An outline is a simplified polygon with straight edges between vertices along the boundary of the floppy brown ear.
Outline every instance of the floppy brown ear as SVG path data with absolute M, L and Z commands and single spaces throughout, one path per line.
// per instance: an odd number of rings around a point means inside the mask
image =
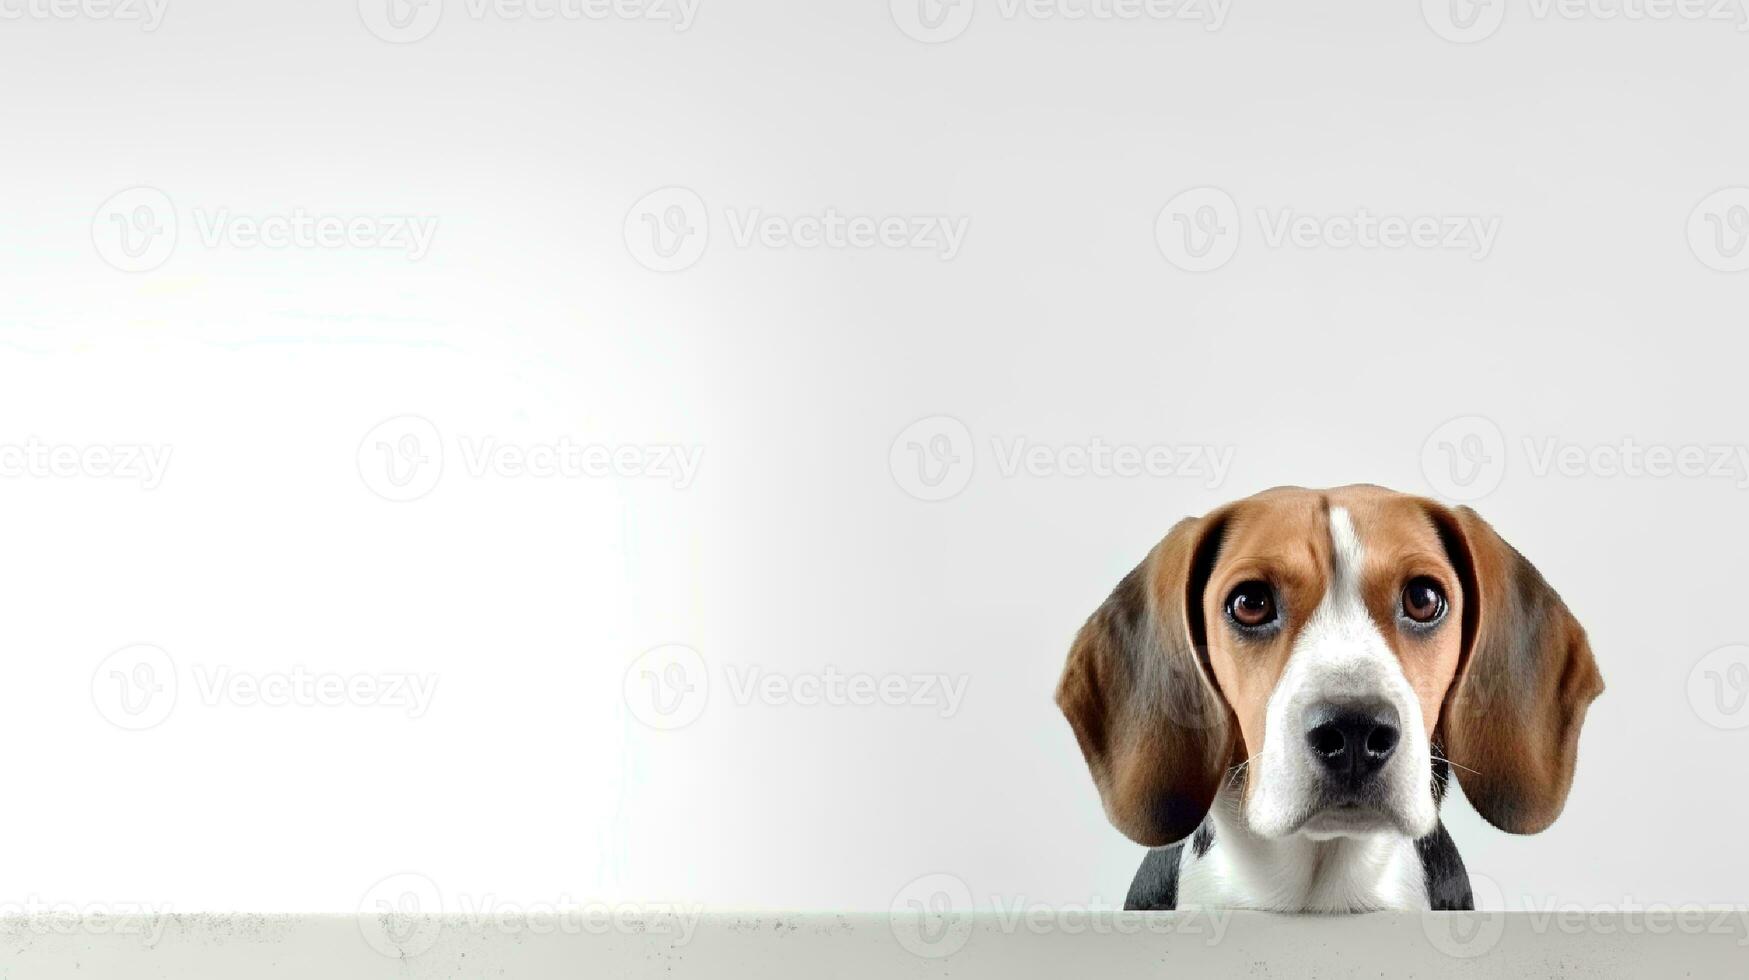
M 1206 670 L 1201 618 L 1202 592 L 1219 545 L 1220 517 L 1181 521 L 1120 584 L 1078 632 L 1055 698 L 1072 726 L 1112 823 L 1133 841 L 1148 846 L 1166 846 L 1191 834 L 1203 820 L 1216 794 L 1233 751 L 1231 714 Z
M 1446 753 L 1471 804 L 1490 824 L 1514 834 L 1537 833 L 1549 826 L 1561 813 L 1575 772 L 1578 737 L 1588 706 L 1605 688 L 1582 627 L 1538 571 L 1470 508 L 1435 508 L 1435 518 L 1462 583 L 1464 650 L 1441 720 Z

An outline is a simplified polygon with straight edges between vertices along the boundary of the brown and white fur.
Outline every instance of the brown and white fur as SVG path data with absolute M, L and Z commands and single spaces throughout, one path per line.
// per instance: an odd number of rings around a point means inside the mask
M 1447 778 L 1455 773 L 1480 815 L 1512 834 L 1541 832 L 1559 815 L 1573 778 L 1579 732 L 1587 707 L 1604 688 L 1582 628 L 1537 571 L 1473 512 L 1367 485 L 1326 490 L 1279 487 L 1176 525 L 1079 631 L 1057 692 L 1114 826 L 1151 849 L 1125 903 L 1133 909 L 1205 906 L 1312 912 L 1469 908 L 1472 902 L 1461 860 L 1437 817 Z

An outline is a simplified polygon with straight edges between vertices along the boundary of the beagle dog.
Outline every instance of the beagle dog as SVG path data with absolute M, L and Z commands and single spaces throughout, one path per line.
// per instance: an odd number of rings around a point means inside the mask
M 1511 834 L 1539 833 L 1558 817 L 1573 779 L 1581 721 L 1604 685 L 1581 626 L 1535 568 L 1474 512 L 1368 485 L 1330 489 L 1276 488 L 1177 524 L 1081 627 L 1055 696 L 1071 724 L 1112 824 L 1149 850 L 1131 886 L 1125 908 L 1219 907 L 1311 912 L 1472 909 L 1469 878 L 1437 811 L 1454 769 L 1473 807 L 1490 823 Z

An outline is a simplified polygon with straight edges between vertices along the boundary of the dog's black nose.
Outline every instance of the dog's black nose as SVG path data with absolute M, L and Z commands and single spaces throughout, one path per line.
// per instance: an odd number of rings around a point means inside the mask
M 1390 757 L 1400 740 L 1398 712 L 1391 706 L 1383 702 L 1318 704 L 1308 711 L 1305 726 L 1307 743 L 1313 755 L 1330 775 L 1348 785 L 1357 786 L 1380 769 Z

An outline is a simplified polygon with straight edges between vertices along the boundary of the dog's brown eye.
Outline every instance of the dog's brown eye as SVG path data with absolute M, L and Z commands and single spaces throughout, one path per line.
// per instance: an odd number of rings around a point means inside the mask
M 1252 581 L 1239 584 L 1228 597 L 1226 608 L 1228 615 L 1237 625 L 1249 629 L 1255 629 L 1267 626 L 1276 620 L 1277 614 L 1273 593 L 1268 584 L 1260 581 Z
M 1447 600 L 1438 583 L 1427 576 L 1413 578 L 1405 586 L 1402 597 L 1402 611 L 1407 618 L 1418 624 L 1432 624 L 1443 616 L 1447 607 Z

